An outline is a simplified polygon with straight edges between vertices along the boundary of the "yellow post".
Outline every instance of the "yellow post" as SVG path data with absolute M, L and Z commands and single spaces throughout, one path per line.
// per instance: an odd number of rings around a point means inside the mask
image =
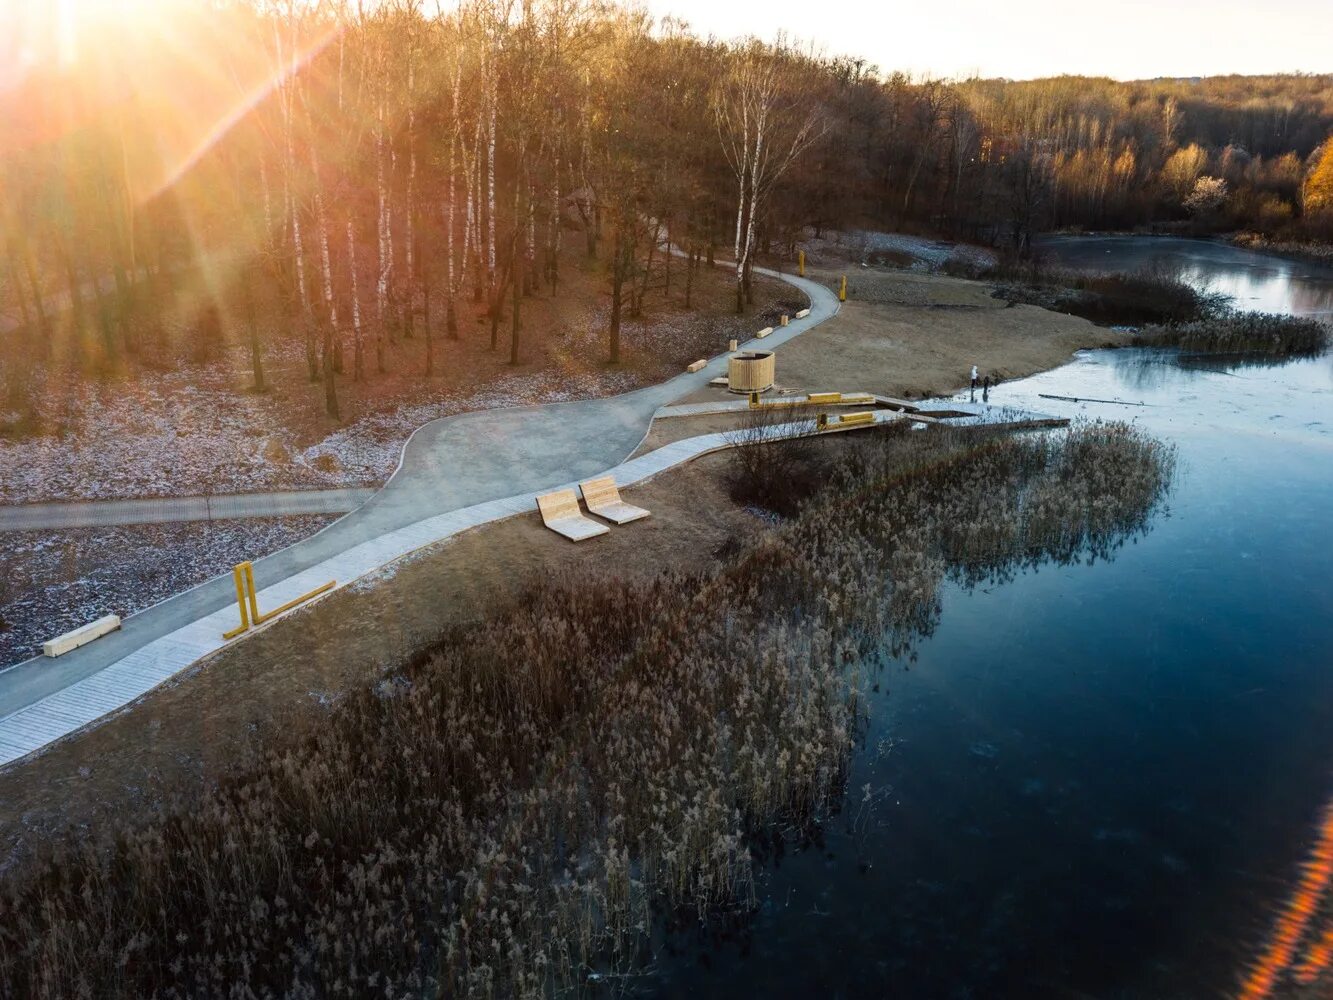
M 240 566 L 245 578 L 248 594 L 248 600 L 251 618 L 255 626 L 261 623 L 261 617 L 257 603 L 257 598 L 252 565 L 251 561 L 244 561 Z
M 760 405 L 759 394 L 757 391 L 752 391 L 749 396 L 749 407 L 754 408 Z
M 224 639 L 229 640 L 249 630 L 251 623 L 246 604 L 247 592 L 245 582 L 244 569 L 249 563 L 242 563 L 235 566 L 233 572 L 241 623 L 239 628 L 224 633 Z
M 847 278 L 845 274 L 841 278 L 841 284 L 839 294 L 839 302 L 847 302 Z
M 332 581 L 269 612 L 261 614 L 258 608 L 252 562 L 246 561 L 235 565 L 233 572 L 241 621 L 240 627 L 224 634 L 224 639 L 229 640 L 249 630 L 252 625 L 257 626 L 265 623 L 295 607 L 334 588 L 336 581 Z
M 804 249 L 803 250 L 798 251 L 798 272 L 800 277 L 805 277 L 806 269 L 806 257 Z
M 828 415 L 825 413 L 819 413 L 817 416 L 817 430 L 825 430 L 828 426 Z

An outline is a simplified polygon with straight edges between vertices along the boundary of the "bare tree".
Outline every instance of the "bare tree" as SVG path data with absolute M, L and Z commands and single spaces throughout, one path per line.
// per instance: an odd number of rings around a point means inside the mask
M 797 159 L 822 133 L 816 110 L 803 101 L 783 72 L 787 61 L 783 50 L 769 50 L 755 43 L 737 55 L 730 71 L 717 89 L 712 105 L 725 156 L 734 176 L 737 192 L 737 208 L 734 241 L 737 313 L 743 313 L 750 291 L 749 287 L 760 211 L 767 195 Z

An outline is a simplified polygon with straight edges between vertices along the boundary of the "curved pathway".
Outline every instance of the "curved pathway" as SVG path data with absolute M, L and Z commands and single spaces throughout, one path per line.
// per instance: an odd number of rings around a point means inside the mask
M 254 570 L 263 606 L 272 607 L 332 578 L 341 586 L 411 551 L 474 525 L 532 510 L 534 494 L 614 469 L 627 486 L 693 456 L 672 445 L 616 469 L 644 439 L 656 409 L 697 390 L 726 371 L 726 355 L 720 355 L 698 372 L 684 373 L 658 385 L 607 398 L 459 414 L 425 424 L 406 442 L 399 468 L 381 490 L 357 510 L 297 544 L 255 562 Z M 222 647 L 221 629 L 235 626 L 235 595 L 230 575 L 215 578 L 129 617 L 121 630 L 57 659 L 35 658 L 0 672 L 0 766 L 16 760 L 130 702 L 196 660 Z M 805 292 L 811 302 L 810 315 L 745 346 L 770 350 L 821 323 L 838 312 L 837 296 L 815 281 L 764 270 Z

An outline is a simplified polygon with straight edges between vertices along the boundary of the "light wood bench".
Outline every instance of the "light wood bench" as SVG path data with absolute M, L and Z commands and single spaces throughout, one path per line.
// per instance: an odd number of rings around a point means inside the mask
M 774 332 L 774 328 L 770 326 L 758 331 L 756 335 L 756 339 L 763 339 L 769 336 Z
M 807 401 L 811 404 L 832 404 L 842 402 L 842 394 L 838 392 L 823 392 L 821 393 L 809 393 Z
M 811 311 L 807 308 L 797 312 L 795 315 L 795 319 L 803 319 L 809 316 Z
M 572 541 L 580 541 L 607 533 L 609 529 L 605 525 L 599 524 L 586 517 L 581 513 L 576 495 L 573 490 L 564 489 L 537 497 L 537 504 L 545 526 Z
M 621 498 L 613 476 L 607 476 L 580 483 L 580 489 L 589 511 L 618 525 L 629 523 L 650 516 L 648 510 L 624 502 Z
M 861 411 L 861 412 L 846 414 L 842 416 L 838 422 L 838 426 L 844 426 L 875 423 L 875 415 L 873 411 Z
M 57 657 L 93 641 L 121 627 L 121 619 L 115 615 L 109 615 L 42 643 L 43 654 L 48 657 Z
M 687 366 L 687 372 L 694 373 L 699 371 L 706 367 L 708 362 L 704 359 L 700 359 Z
M 866 393 L 850 393 L 841 395 L 840 402 L 844 404 L 871 404 L 875 402 L 875 398 L 872 394 Z

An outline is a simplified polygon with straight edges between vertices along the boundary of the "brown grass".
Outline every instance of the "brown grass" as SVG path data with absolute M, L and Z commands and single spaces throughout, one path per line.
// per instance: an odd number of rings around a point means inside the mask
M 947 430 L 867 437 L 829 469 L 830 487 L 811 497 L 800 515 L 707 570 L 646 581 L 604 576 L 572 587 L 540 583 L 518 604 L 484 624 L 456 629 L 377 683 L 354 690 L 303 740 L 270 742 L 259 759 L 187 808 L 169 807 L 163 818 L 124 824 L 110 853 L 63 843 L 52 860 L 11 875 L 0 898 L 0 989 L 13 996 L 287 994 L 355 997 L 382 990 L 488 996 L 586 993 L 591 976 L 620 973 L 641 961 L 662 912 L 704 917 L 748 903 L 753 891 L 748 836 L 767 833 L 778 818 L 812 822 L 840 803 L 845 769 L 862 719 L 862 663 L 882 649 L 906 650 L 939 616 L 938 586 L 948 574 L 972 582 L 1004 575 L 1018 565 L 1104 556 L 1145 526 L 1170 485 L 1170 450 L 1127 426 L 1089 425 L 1062 436 L 1020 438 Z

